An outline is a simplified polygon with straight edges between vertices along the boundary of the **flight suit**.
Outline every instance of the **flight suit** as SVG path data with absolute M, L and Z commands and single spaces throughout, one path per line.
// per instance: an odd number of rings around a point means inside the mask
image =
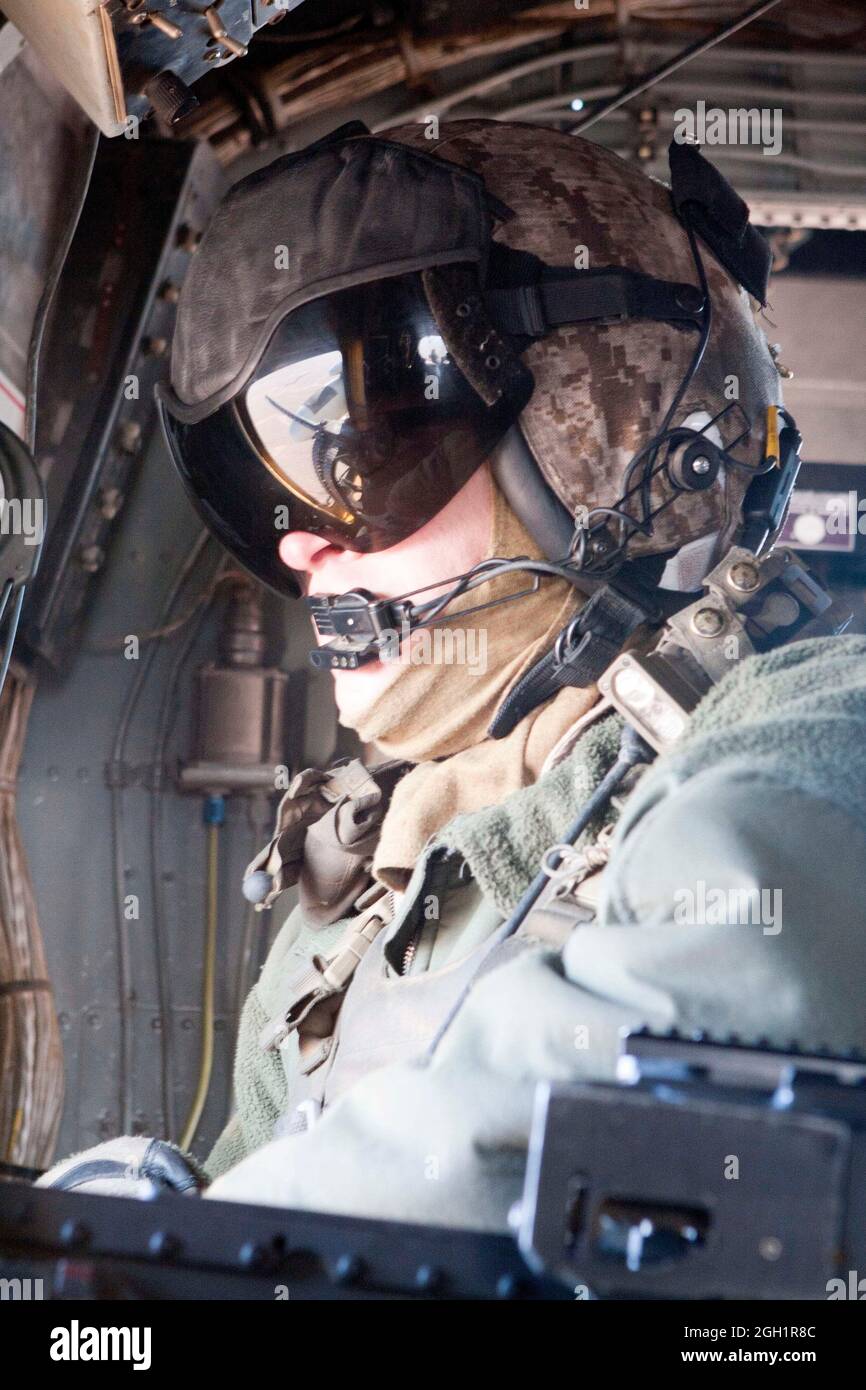
M 501 959 L 484 972 L 431 1057 L 428 1043 L 487 934 L 494 931 L 539 861 L 532 835 L 543 824 L 549 847 L 584 797 L 585 740 L 612 758 L 616 731 L 606 719 L 587 731 L 567 760 L 502 805 L 451 824 L 428 848 L 368 967 L 347 991 L 328 1082 L 300 1124 L 282 1124 L 296 1095 L 307 1098 L 298 1078 L 299 1054 L 289 1047 L 278 1058 L 252 1046 L 252 1034 L 280 1014 L 279 983 L 287 960 L 307 939 L 295 913 L 286 924 L 247 1007 L 238 1050 L 238 1113 L 205 1165 L 215 1180 L 208 1196 L 501 1229 L 520 1191 L 534 1091 L 538 1080 L 613 1079 L 623 1028 L 674 1028 L 842 1051 L 866 1047 L 866 936 L 862 924 L 866 882 L 866 638 L 814 638 L 741 663 L 701 702 L 681 743 L 643 775 L 618 820 L 594 921 L 575 902 L 563 946 L 552 945 L 537 912 Z M 443 894 L 441 921 L 421 935 L 407 975 L 399 970 L 414 913 L 437 888 Z M 417 983 L 426 981 L 420 1018 L 411 1023 L 409 1002 Z M 719 894 L 752 910 L 743 920 L 717 907 Z M 459 911 L 449 928 L 449 894 Z
M 616 759 L 621 721 L 609 712 L 588 727 L 573 750 L 536 785 L 515 793 L 500 806 L 456 818 L 428 843 L 403 894 L 389 894 L 380 886 L 366 887 L 358 901 L 363 910 L 328 923 L 326 910 L 317 910 L 315 923 L 300 905 L 289 916 L 275 942 L 259 982 L 250 993 L 241 1022 L 235 1076 L 237 1112 L 205 1163 L 214 1177 L 276 1133 L 296 1132 L 372 1069 L 420 1055 L 480 961 L 493 934 L 537 872 L 543 853 L 562 836 L 574 813 Z M 311 1008 L 311 992 L 320 974 L 310 961 L 334 961 L 347 937 L 349 964 L 356 967 L 346 989 L 323 997 Z M 526 949 L 563 942 L 547 925 L 540 936 L 525 932 L 484 963 L 485 973 Z M 381 925 L 358 965 L 353 932 L 365 915 Z M 596 838 L 601 820 L 589 826 L 583 842 Z M 310 783 L 305 774 L 298 781 L 302 796 Z

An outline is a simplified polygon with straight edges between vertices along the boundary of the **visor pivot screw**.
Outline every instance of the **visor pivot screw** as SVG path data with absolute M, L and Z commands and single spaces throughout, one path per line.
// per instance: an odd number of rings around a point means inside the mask
M 756 566 L 748 562 L 737 562 L 731 568 L 728 575 L 729 583 L 736 589 L 742 592 L 749 592 L 757 588 L 760 581 L 759 573 Z
M 677 305 L 684 310 L 694 314 L 703 308 L 703 295 L 697 287 L 690 285 L 682 285 L 676 293 L 675 298 Z
M 694 473 L 700 476 L 706 475 L 709 471 L 711 467 L 710 460 L 704 456 L 700 456 L 693 460 L 691 466 Z
M 692 618 L 692 625 L 696 633 L 704 637 L 713 637 L 718 635 L 723 629 L 725 625 L 724 617 L 718 609 L 710 607 L 706 607 L 698 610 Z

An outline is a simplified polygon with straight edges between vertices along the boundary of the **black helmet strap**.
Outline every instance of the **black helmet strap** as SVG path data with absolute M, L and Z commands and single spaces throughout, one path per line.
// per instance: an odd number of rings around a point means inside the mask
M 595 322 L 612 323 L 634 320 L 651 320 L 684 324 L 690 327 L 698 326 L 704 305 L 703 293 L 695 284 L 665 281 L 620 265 L 586 270 L 549 266 L 531 254 L 516 252 L 498 243 L 492 243 L 484 300 L 492 322 L 499 331 L 523 339 L 538 339 L 564 325 Z

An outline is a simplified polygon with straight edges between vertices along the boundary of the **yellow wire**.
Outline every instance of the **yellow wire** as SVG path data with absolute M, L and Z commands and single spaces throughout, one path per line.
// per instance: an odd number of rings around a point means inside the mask
M 23 1123 L 24 1117 L 24 1107 L 17 1107 L 13 1117 L 13 1122 L 6 1155 L 6 1161 L 11 1163 Z
M 206 1101 L 211 1079 L 214 1047 L 215 978 L 218 899 L 218 867 L 219 825 L 211 823 L 208 827 L 207 850 L 207 881 L 206 885 L 207 905 L 202 991 L 202 1019 L 200 1064 L 196 1092 L 179 1142 L 181 1149 L 188 1151 L 191 1147 Z
M 771 458 L 776 467 L 780 466 L 780 456 L 778 414 L 778 407 L 770 404 L 767 408 L 767 421 L 765 455 L 764 463 L 769 466 Z

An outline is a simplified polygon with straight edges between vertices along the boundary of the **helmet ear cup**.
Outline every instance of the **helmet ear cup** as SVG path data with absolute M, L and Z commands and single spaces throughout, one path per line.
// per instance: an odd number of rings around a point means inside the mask
M 519 424 L 515 424 L 489 454 L 488 461 L 492 475 L 512 510 L 549 560 L 560 560 L 569 553 L 575 531 L 575 521 L 543 477 L 521 432 Z
M 719 475 L 724 458 L 724 452 L 704 434 L 691 430 L 682 430 L 683 440 L 673 440 L 667 457 L 666 468 L 670 480 L 678 489 L 695 492 L 706 491 L 714 485 Z

